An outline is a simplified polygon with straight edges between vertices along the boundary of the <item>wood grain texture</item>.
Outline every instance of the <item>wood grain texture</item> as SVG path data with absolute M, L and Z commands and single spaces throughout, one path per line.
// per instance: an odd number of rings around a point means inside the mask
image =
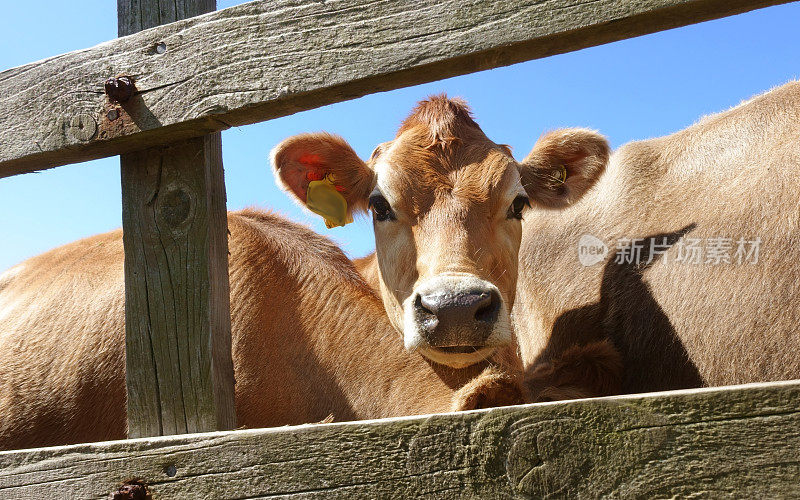
M 250 3 L 152 29 L 86 49 L 0 72 L 0 109 L 13 110 L 0 116 L 4 139 L 0 154 L 0 177 L 130 151 L 268 119 L 364 95 L 524 61 L 786 2 L 782 0 L 395 0 L 272 0 Z M 106 78 L 123 74 L 134 76 L 139 93 L 122 106 L 108 102 L 101 88 Z
M 122 155 L 123 220 L 125 259 L 126 323 L 126 368 L 129 436 L 135 437 L 229 429 L 235 428 L 234 382 L 232 365 L 227 260 L 227 228 L 219 133 L 188 140 L 167 147 L 150 149 Z
M 216 0 L 117 0 L 118 22 L 118 36 L 126 36 L 150 28 L 214 11 L 216 10 Z
M 220 136 L 219 132 L 201 137 L 121 155 L 121 167 L 124 243 L 125 254 L 126 372 L 128 399 L 128 435 L 137 437 L 230 429 L 236 427 L 227 261 L 227 219 Z M 214 1 L 119 0 L 120 30 L 137 29 L 154 23 L 175 20 L 175 15 L 193 15 L 214 7 Z
M 104 498 L 119 482 L 136 476 L 149 483 L 155 498 L 281 498 L 292 494 L 300 498 L 595 498 L 601 496 L 630 498 L 675 497 L 795 497 L 800 495 L 800 385 L 797 381 L 523 406 L 471 412 L 354 423 L 318 425 L 124 441 L 0 453 L 0 496 L 21 499 L 47 498 L 54 491 L 66 498 Z

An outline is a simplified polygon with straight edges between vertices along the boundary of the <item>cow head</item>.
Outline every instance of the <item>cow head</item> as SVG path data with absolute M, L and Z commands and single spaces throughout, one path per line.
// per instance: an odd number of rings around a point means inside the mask
M 406 349 L 418 350 L 432 361 L 458 368 L 474 364 L 490 356 L 496 349 L 514 342 L 509 313 L 515 298 L 518 256 L 524 212 L 530 206 L 557 209 L 570 205 L 592 185 L 605 167 L 609 152 L 606 139 L 591 131 L 579 129 L 558 130 L 542 136 L 524 161 L 516 163 L 508 147 L 496 144 L 486 137 L 462 100 L 436 96 L 421 102 L 402 124 L 394 140 L 379 145 L 365 163 L 342 138 L 324 133 L 303 134 L 288 138 L 275 147 L 270 157 L 279 183 L 302 203 L 327 206 L 310 208 L 325 215 L 325 210 L 342 211 L 346 205 L 347 214 L 333 216 L 333 225 L 344 223 L 352 212 L 372 210 L 382 298 L 391 323 L 403 335 Z M 326 181 L 332 203 L 312 201 L 309 188 Z

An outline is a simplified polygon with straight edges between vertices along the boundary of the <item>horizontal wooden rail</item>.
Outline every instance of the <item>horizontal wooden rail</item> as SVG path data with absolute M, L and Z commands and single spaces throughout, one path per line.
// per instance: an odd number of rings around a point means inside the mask
M 239 125 L 253 123 L 379 91 L 393 89 L 551 55 L 786 2 L 782 0 L 344 0 L 317 1 L 277 0 L 254 2 L 151 29 L 82 50 L 0 72 L 0 127 L 4 138 L 0 152 L 0 177 L 161 145 Z M 135 78 L 137 93 L 123 105 L 111 104 L 102 91 L 105 79 L 126 74 Z
M 21 499 L 58 498 L 104 498 L 123 481 L 136 477 L 149 484 L 155 498 L 261 498 L 294 494 L 328 498 L 413 498 L 446 494 L 490 498 L 565 496 L 645 498 L 678 496 L 794 497 L 800 494 L 800 381 L 794 381 L 523 406 L 464 413 L 402 418 L 377 421 L 210 433 L 4 452 L 0 452 L 0 497 Z

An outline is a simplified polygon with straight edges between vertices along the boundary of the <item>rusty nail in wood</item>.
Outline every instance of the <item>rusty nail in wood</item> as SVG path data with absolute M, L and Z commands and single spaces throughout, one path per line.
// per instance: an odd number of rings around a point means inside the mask
M 145 483 L 139 480 L 130 480 L 125 482 L 119 487 L 117 491 L 112 493 L 110 497 L 113 500 L 151 500 L 151 496 Z
M 131 78 L 126 76 L 122 76 L 120 77 L 114 77 L 106 80 L 104 87 L 106 95 L 111 99 L 118 102 L 126 102 L 133 95 L 134 89 L 134 84 Z

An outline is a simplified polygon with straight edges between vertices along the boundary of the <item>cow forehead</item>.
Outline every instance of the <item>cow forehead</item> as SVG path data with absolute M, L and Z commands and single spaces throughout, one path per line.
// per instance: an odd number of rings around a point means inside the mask
M 456 203 L 461 206 L 483 207 L 489 210 L 492 204 L 509 196 L 509 192 L 522 191 L 516 163 L 504 150 L 487 139 L 467 144 L 458 141 L 428 148 L 419 141 L 406 140 L 405 134 L 397 138 L 375 158 L 373 167 L 377 175 L 377 186 L 394 208 L 412 217 L 419 217 L 430 211 L 435 206 Z

